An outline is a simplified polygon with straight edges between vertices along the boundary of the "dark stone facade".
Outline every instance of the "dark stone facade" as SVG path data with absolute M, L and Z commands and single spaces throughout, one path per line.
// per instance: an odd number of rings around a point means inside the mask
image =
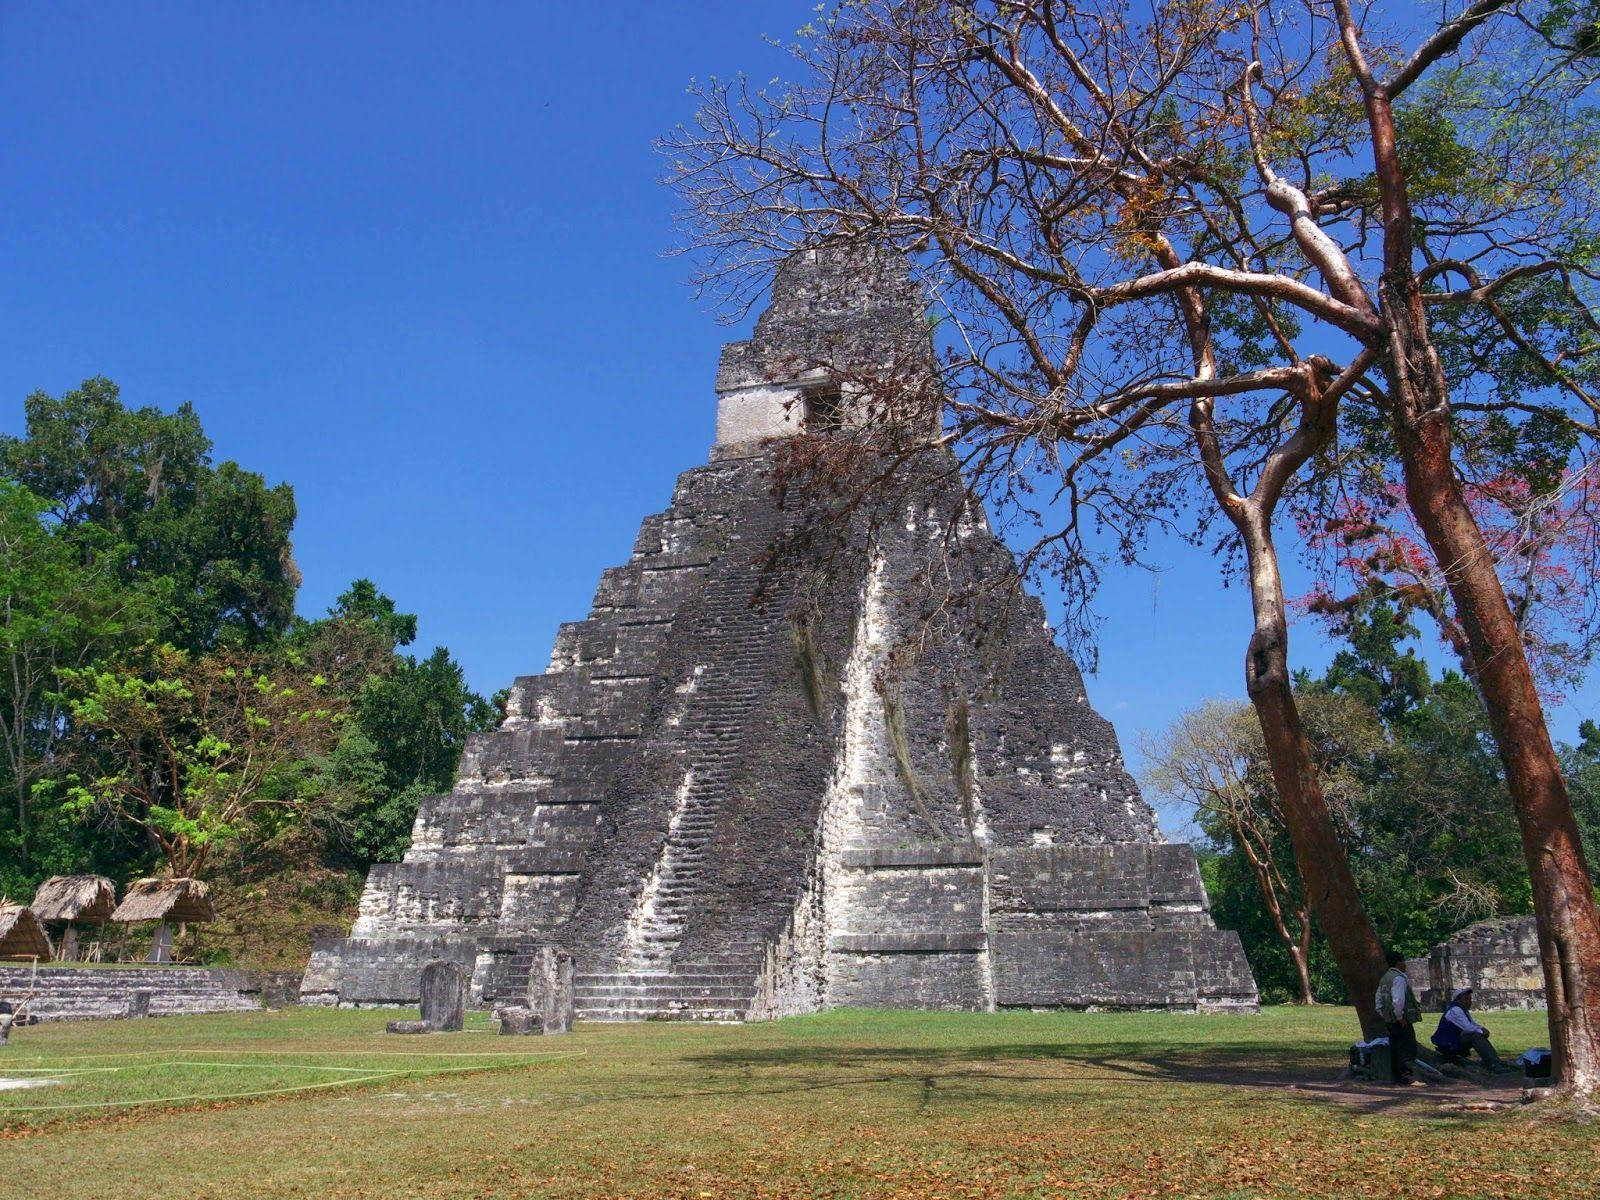
M 787 264 L 753 340 L 728 347 L 719 376 L 718 444 L 710 464 L 681 475 L 668 510 L 644 521 L 630 562 L 603 573 L 588 619 L 562 626 L 546 674 L 517 680 L 504 726 L 469 746 L 454 793 L 424 801 L 404 863 L 373 867 L 351 937 L 318 948 L 306 975 L 303 998 L 343 1004 L 413 1002 L 422 963 L 443 957 L 471 972 L 474 1003 L 522 1003 L 539 950 L 560 944 L 574 955 L 577 1016 L 592 1019 L 764 1017 L 850 1004 L 975 1009 L 1019 1007 L 1254 1008 L 1257 994 L 1236 935 L 1213 929 L 1192 851 L 1166 844 L 1122 762 L 1112 727 L 1090 708 L 1077 667 L 1051 640 L 1040 603 L 1021 589 L 1010 554 L 947 481 L 948 462 L 927 456 L 927 486 L 909 490 L 891 522 L 860 521 L 827 548 L 799 539 L 808 504 L 779 498 L 773 433 L 800 432 L 818 356 L 862 366 L 927 353 L 922 315 L 900 261 L 821 252 Z M 795 546 L 775 568 L 774 546 Z

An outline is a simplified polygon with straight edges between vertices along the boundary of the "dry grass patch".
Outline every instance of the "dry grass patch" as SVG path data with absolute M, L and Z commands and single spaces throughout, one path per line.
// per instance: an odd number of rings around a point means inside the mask
M 112 1103 L 86 1110 L 36 1111 L 67 1096 L 67 1085 L 0 1096 L 11 1112 L 3 1175 L 15 1195 L 429 1197 L 788 1197 L 1307 1196 L 1594 1197 L 1600 1186 L 1593 1131 L 1541 1121 L 1515 1105 L 1516 1090 L 1478 1093 L 1463 1085 L 1413 1092 L 1333 1083 L 1354 1021 L 1346 1009 L 1271 1009 L 1258 1017 L 1139 1014 L 945 1014 L 844 1012 L 738 1028 L 670 1025 L 582 1026 L 568 1039 L 500 1039 L 482 1032 L 404 1040 L 379 1033 L 390 1013 L 292 1009 L 283 1013 L 36 1027 L 22 1032 L 0 1063 L 66 1068 L 92 1054 L 102 1062 L 156 1061 L 165 1069 L 69 1086 Z M 268 1074 L 286 1087 L 310 1080 L 306 1066 L 337 1066 L 353 1074 L 316 1088 L 256 1098 L 161 1101 L 161 1089 L 259 1091 Z M 1543 1042 L 1543 1014 L 1497 1014 L 1490 1022 L 1507 1049 Z M 1484 1096 L 1506 1103 L 1489 1113 L 1464 1109 Z M 422 1056 L 391 1075 L 397 1050 Z

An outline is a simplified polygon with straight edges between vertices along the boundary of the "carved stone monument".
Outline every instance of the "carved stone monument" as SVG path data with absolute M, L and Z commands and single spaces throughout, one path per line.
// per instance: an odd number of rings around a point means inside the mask
M 444 960 L 430 962 L 421 972 L 420 989 L 421 1019 L 437 1030 L 448 1032 L 463 1030 L 466 995 L 466 983 L 462 969 L 456 962 Z
M 888 363 L 932 362 L 924 305 L 901 258 L 832 248 L 800 255 L 783 265 L 751 339 L 726 346 L 717 377 L 716 441 L 708 464 L 682 474 L 666 512 L 644 519 L 630 559 L 603 574 L 588 618 L 560 627 L 546 673 L 516 680 L 502 727 L 468 745 L 452 795 L 424 798 L 404 862 L 373 866 L 350 938 L 318 948 L 304 978 L 303 1000 L 369 1005 L 415 1000 L 419 964 L 445 957 L 471 975 L 474 1003 L 538 1007 L 546 946 L 570 947 L 578 1019 L 750 1019 L 849 1005 L 943 1008 L 1254 1008 L 1257 994 L 1237 936 L 1214 928 L 1192 850 L 1166 842 L 1122 762 L 1114 730 L 1090 705 L 1077 666 L 1051 639 L 1041 604 L 1021 588 L 1011 554 L 929 449 L 930 483 L 888 521 L 852 524 L 835 551 L 797 549 L 781 579 L 771 577 L 771 549 L 799 529 L 822 499 L 775 488 L 781 453 L 794 437 L 848 439 L 871 397 L 859 380 Z M 923 639 L 929 578 L 966 578 L 982 602 L 945 608 L 939 636 Z
M 545 946 L 539 949 L 530 974 L 528 998 L 530 1008 L 539 1016 L 543 1034 L 562 1034 L 570 1032 L 574 1003 L 573 957 L 564 948 Z

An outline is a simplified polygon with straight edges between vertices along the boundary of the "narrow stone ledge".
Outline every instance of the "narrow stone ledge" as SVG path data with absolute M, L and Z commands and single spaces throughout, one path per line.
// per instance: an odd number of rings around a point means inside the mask
M 929 932 L 905 934 L 839 935 L 829 938 L 829 950 L 833 952 L 868 954 L 913 954 L 958 952 L 963 953 L 984 951 L 987 945 L 986 935 L 982 931 L 951 933 Z
M 847 849 L 840 853 L 840 864 L 847 868 L 910 868 L 959 866 L 982 867 L 984 860 L 983 850 L 957 843 L 929 843 L 915 846 Z
M 569 875 L 582 873 L 585 856 L 582 852 L 548 852 L 526 858 L 509 860 L 505 865 L 505 871 L 521 875 L 533 876 L 544 875 Z

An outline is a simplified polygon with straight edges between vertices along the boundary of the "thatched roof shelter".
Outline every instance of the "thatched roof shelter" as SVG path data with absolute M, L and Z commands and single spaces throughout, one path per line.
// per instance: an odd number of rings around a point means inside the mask
M 67 875 L 51 877 L 39 887 L 29 907 L 41 922 L 73 922 L 95 924 L 108 920 L 116 906 L 115 888 L 111 880 L 100 875 Z
M 29 908 L 16 904 L 0 904 L 0 957 L 36 957 L 45 961 L 52 957 L 51 943 L 42 925 Z
M 192 878 L 148 878 L 135 881 L 128 889 L 122 901 L 111 915 L 111 920 L 119 922 L 157 921 L 178 922 L 208 922 L 216 919 L 216 913 L 211 901 L 207 884 Z

